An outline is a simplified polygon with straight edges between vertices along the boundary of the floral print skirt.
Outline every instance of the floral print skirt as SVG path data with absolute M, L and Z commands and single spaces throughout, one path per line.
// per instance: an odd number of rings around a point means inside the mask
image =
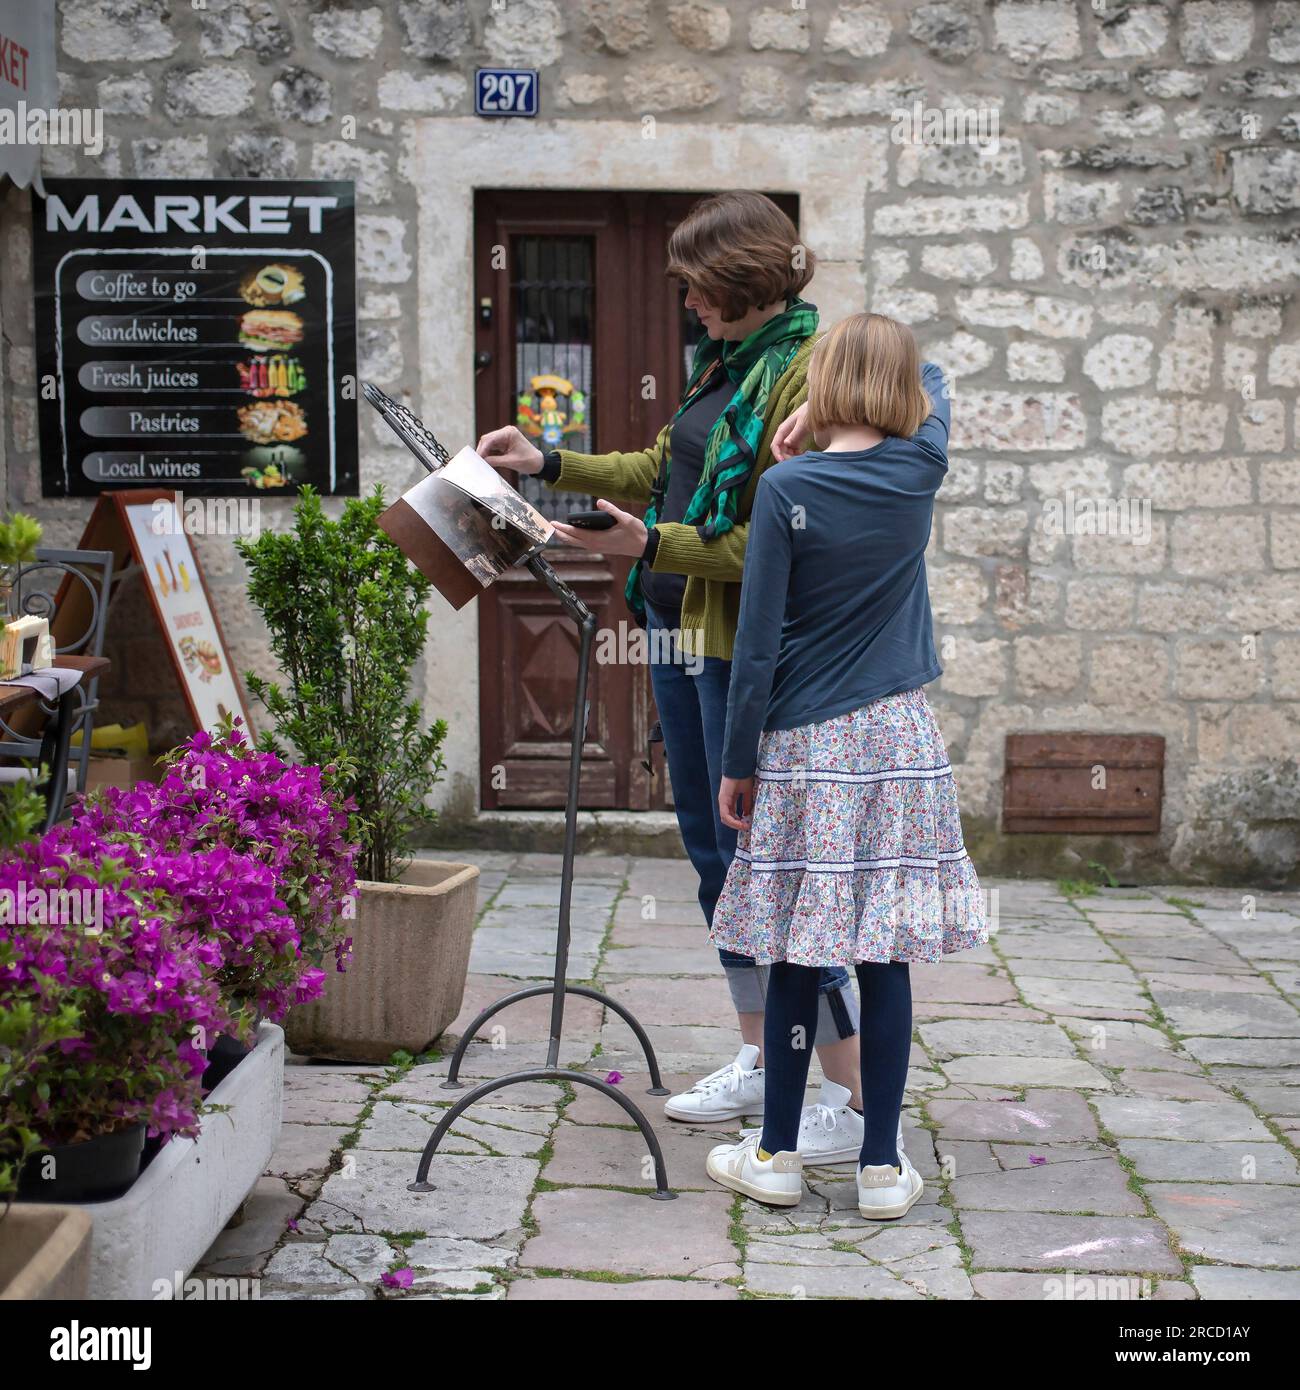
M 714 917 L 711 935 L 715 945 L 754 957 L 759 964 L 780 961 L 809 966 L 853 965 L 860 962 L 929 961 L 988 942 L 988 929 L 976 872 L 964 848 L 955 787 L 943 739 L 924 691 L 920 688 L 876 700 L 844 715 L 799 728 L 766 731 L 760 739 L 752 823 L 741 835 Z

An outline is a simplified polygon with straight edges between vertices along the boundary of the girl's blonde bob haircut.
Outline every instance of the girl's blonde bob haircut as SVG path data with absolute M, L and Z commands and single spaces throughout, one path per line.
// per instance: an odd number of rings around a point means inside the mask
M 909 438 L 914 435 L 930 412 L 930 402 L 919 381 L 919 353 L 910 328 L 880 314 L 860 313 L 840 321 L 816 343 L 809 364 L 808 426 L 815 437 L 835 426 L 872 426 L 887 435 Z

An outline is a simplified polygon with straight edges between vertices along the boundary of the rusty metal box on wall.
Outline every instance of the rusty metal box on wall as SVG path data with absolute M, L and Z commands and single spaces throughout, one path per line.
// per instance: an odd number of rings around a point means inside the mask
M 1075 733 L 1011 734 L 1006 738 L 1002 828 L 1005 833 L 1118 834 L 1154 834 L 1160 830 L 1165 739 L 1161 736 Z

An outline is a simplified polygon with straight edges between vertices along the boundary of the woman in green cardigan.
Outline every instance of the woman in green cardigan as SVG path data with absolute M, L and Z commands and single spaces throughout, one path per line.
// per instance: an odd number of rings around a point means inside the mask
M 704 329 L 680 404 L 651 447 L 634 452 L 585 455 L 562 449 L 543 454 L 515 427 L 499 428 L 480 439 L 476 451 L 495 465 L 539 476 L 558 489 L 596 495 L 616 524 L 606 531 L 586 531 L 556 523 L 557 533 L 577 548 L 636 557 L 625 594 L 631 611 L 648 629 L 653 684 L 683 842 L 700 879 L 699 900 L 709 925 L 736 845 L 736 833 L 720 821 L 718 799 L 729 680 L 750 514 L 759 475 L 775 461 L 771 449 L 775 429 L 807 399 L 806 368 L 817 333 L 817 308 L 797 297 L 812 277 L 814 263 L 789 219 L 767 196 L 731 191 L 700 201 L 676 228 L 669 243 L 667 274 L 679 277 Z M 858 1068 L 857 1007 L 846 970 L 823 972 L 816 1044 L 825 1080 L 819 1103 L 804 1110 L 799 1151 L 811 1162 L 857 1161 L 863 1133 Z M 763 1023 L 768 967 L 725 949 L 720 952 L 744 1042 L 737 1058 L 664 1104 L 671 1118 L 700 1123 L 760 1114 L 764 1109 Z M 644 520 L 614 505 L 610 498 L 647 506 Z

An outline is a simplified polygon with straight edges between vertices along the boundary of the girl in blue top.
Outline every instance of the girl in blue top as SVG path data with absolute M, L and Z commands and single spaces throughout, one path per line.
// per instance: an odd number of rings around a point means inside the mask
M 934 646 L 924 558 L 936 493 L 946 472 L 949 407 L 938 367 L 921 371 L 911 330 L 881 315 L 859 314 L 839 323 L 813 350 L 804 426 L 818 447 L 770 467 L 758 484 L 751 521 L 730 690 L 719 802 L 721 817 L 741 835 L 711 927 L 715 944 L 772 964 L 765 1021 L 766 1101 L 763 1129 L 710 1152 L 707 1171 L 720 1184 L 776 1205 L 796 1205 L 802 1196 L 798 1127 L 816 1022 L 821 967 L 853 965 L 860 986 L 864 1143 L 859 1156 L 858 1209 L 868 1220 L 902 1217 L 922 1194 L 922 1180 L 896 1143 L 911 1037 L 909 963 L 984 944 L 988 936 L 976 874 L 964 848 L 951 767 L 923 686 L 941 673 Z

